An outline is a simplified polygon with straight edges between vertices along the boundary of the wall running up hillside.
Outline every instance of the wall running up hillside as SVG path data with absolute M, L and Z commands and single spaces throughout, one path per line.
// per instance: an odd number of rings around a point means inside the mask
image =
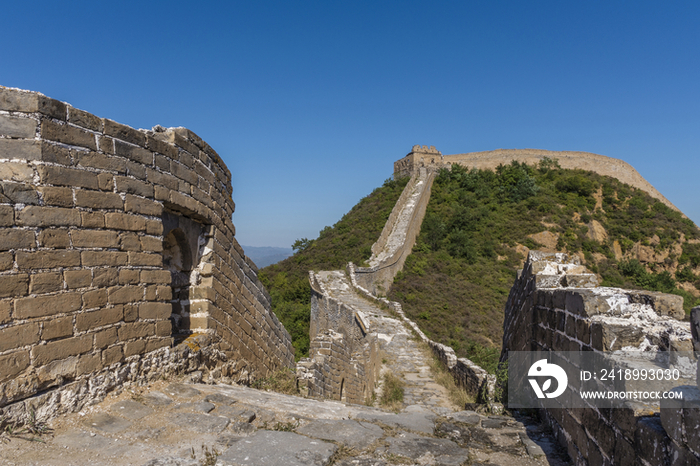
M 114 374 L 141 361 L 146 366 L 169 352 L 175 340 L 190 334 L 206 334 L 226 366 L 223 374 L 239 380 L 265 375 L 278 368 L 294 365 L 290 336 L 270 310 L 270 298 L 257 278 L 257 270 L 237 243 L 231 217 L 234 210 L 230 173 L 215 150 L 186 128 L 139 130 L 93 115 L 40 94 L 0 87 L 0 407 L 54 389 L 77 383 L 79 397 L 97 396 L 117 383 L 97 374 Z
M 487 169 L 494 169 L 501 164 L 507 165 L 513 160 L 532 165 L 536 165 L 545 157 L 558 160 L 561 167 L 567 169 L 581 169 L 612 177 L 644 191 L 673 209 L 679 210 L 635 170 L 630 164 L 618 159 L 586 152 L 568 151 L 552 151 L 533 149 L 500 149 L 492 151 L 477 152 L 449 155 L 443 155 L 433 147 L 429 148 L 425 146 L 414 146 L 411 152 L 401 159 L 394 163 L 394 176 L 408 176 L 415 172 L 422 167 L 435 169 L 448 168 L 453 164 L 458 164 L 468 168 Z
M 393 282 L 395 276 L 403 267 L 405 260 L 411 252 L 420 230 L 430 196 L 432 184 L 435 176 L 434 170 L 420 169 L 413 174 L 392 211 L 378 240 L 372 247 L 373 254 L 369 261 L 370 267 L 355 267 L 357 283 L 375 295 L 385 295 Z

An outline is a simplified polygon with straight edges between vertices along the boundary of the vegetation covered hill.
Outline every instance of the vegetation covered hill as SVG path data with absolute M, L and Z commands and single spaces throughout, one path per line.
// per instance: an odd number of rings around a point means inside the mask
M 331 270 L 344 269 L 348 261 L 361 265 L 371 257 L 371 247 L 377 240 L 394 206 L 401 194 L 409 178 L 395 180 L 386 180 L 382 187 L 376 189 L 357 204 L 334 225 L 323 229 L 317 239 L 309 240 L 305 238 L 296 241 L 292 246 L 295 251 L 294 255 L 276 264 L 263 268 L 260 272 L 259 277 L 271 295 L 273 310 L 292 337 L 296 358 L 308 356 L 309 343 L 310 289 L 308 278 L 308 271 Z
M 453 347 L 459 356 L 467 356 L 489 370 L 494 370 L 501 347 L 503 312 L 517 269 L 521 267 L 528 249 L 546 249 L 578 254 L 590 270 L 598 274 L 602 285 L 654 290 L 678 294 L 684 297 L 686 311 L 700 303 L 700 231 L 692 222 L 647 194 L 611 178 L 580 170 L 562 170 L 555 160 L 547 159 L 535 167 L 515 162 L 494 170 L 470 170 L 454 165 L 452 171 L 442 170 L 436 178 L 419 237 L 402 271 L 397 276 L 389 294 L 390 299 L 401 302 L 404 309 L 429 337 Z

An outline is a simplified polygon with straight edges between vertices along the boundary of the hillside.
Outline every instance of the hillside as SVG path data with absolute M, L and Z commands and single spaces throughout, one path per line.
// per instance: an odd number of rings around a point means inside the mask
M 271 265 L 260 270 L 259 277 L 271 295 L 273 310 L 292 337 L 296 358 L 308 356 L 309 341 L 310 291 L 308 276 L 308 270 L 323 270 L 344 269 L 349 260 L 360 265 L 370 258 L 372 244 L 376 242 L 395 204 L 409 179 L 408 177 L 395 180 L 386 180 L 383 185 L 361 200 L 333 226 L 324 228 L 316 239 L 299 239 L 292 246 L 295 251 L 294 255 L 276 264 Z
M 552 159 L 545 159 L 535 167 L 516 162 L 490 170 L 466 169 L 456 165 L 450 171 L 442 170 L 436 178 L 419 237 L 402 271 L 397 276 L 389 294 L 389 298 L 400 302 L 407 313 L 429 337 L 452 346 L 459 356 L 465 356 L 492 370 L 501 346 L 503 311 L 510 287 L 529 249 L 565 251 L 579 255 L 590 270 L 598 274 L 602 285 L 655 290 L 678 294 L 684 297 L 686 311 L 700 302 L 700 231 L 692 222 L 644 192 L 612 178 L 581 170 L 564 170 Z

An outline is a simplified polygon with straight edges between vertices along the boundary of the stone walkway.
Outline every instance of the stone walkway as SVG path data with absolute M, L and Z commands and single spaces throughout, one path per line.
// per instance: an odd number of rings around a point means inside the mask
M 396 414 L 369 407 L 326 401 L 311 400 L 238 386 L 175 383 L 162 381 L 149 386 L 112 395 L 101 403 L 82 412 L 63 417 L 53 423 L 54 434 L 41 436 L 38 442 L 13 438 L 0 447 L 0 463 L 9 466 L 102 466 L 188 466 L 269 465 L 273 466 L 322 465 L 348 466 L 425 465 L 523 465 L 566 464 L 558 459 L 555 449 L 545 441 L 542 449 L 535 443 L 541 434 L 538 425 L 527 420 L 495 416 L 487 417 L 468 411 L 450 412 L 413 405 Z

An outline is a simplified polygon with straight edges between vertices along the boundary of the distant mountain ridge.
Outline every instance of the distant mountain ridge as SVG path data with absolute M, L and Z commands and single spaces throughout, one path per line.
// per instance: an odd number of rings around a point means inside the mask
M 292 248 L 270 247 L 259 247 L 247 246 L 241 245 L 249 259 L 250 257 L 259 269 L 279 262 L 294 254 Z

